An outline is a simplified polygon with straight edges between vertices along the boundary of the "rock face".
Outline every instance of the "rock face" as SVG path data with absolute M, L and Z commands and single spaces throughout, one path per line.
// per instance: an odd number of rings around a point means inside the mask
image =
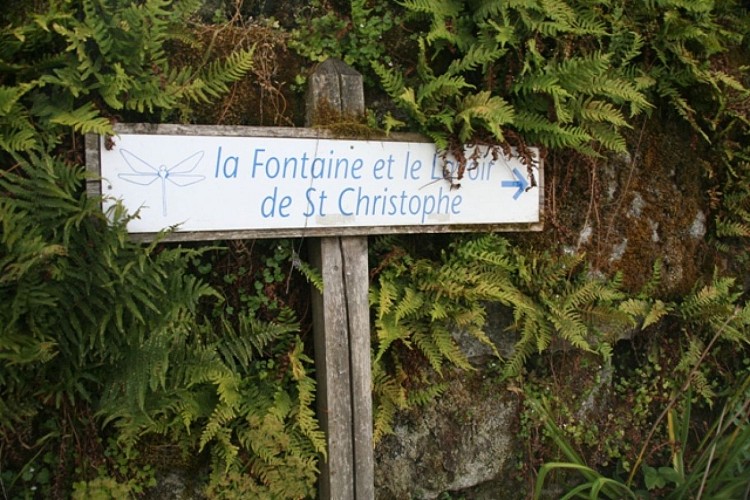
M 707 229 L 709 208 L 704 184 L 706 172 L 705 155 L 693 141 L 690 134 L 678 125 L 661 123 L 652 119 L 630 141 L 630 154 L 615 156 L 592 163 L 587 169 L 572 161 L 567 164 L 561 159 L 551 165 L 544 179 L 549 180 L 546 196 L 555 203 L 547 213 L 546 240 L 540 245 L 549 248 L 561 244 L 574 252 L 585 252 L 594 268 L 608 275 L 621 271 L 626 288 L 637 291 L 650 277 L 649 271 L 657 260 L 661 263 L 661 292 L 671 295 L 682 295 L 690 289 L 698 277 L 713 269 L 711 254 L 704 240 Z
M 394 434 L 383 439 L 376 449 L 376 463 L 375 480 L 376 498 L 384 500 L 397 499 L 435 499 L 443 492 L 462 490 L 484 484 L 472 498 L 511 498 L 495 489 L 491 483 L 503 476 L 505 485 L 512 475 L 518 443 L 514 442 L 519 404 L 514 395 L 508 392 L 503 393 L 492 387 L 483 387 L 481 377 L 463 374 L 461 378 L 454 378 L 443 395 L 427 408 L 421 408 L 400 416 L 394 426 Z
M 145 500 L 203 500 L 206 498 L 200 490 L 200 485 L 195 484 L 195 479 L 188 471 L 180 469 L 172 469 L 157 476 L 157 485 L 146 493 L 144 497 Z
M 638 291 L 651 279 L 651 268 L 658 261 L 661 267 L 659 293 L 668 296 L 679 296 L 687 292 L 700 277 L 708 274 L 716 263 L 704 240 L 711 215 L 703 186 L 705 166 L 697 159 L 701 156 L 687 133 L 651 120 L 631 141 L 631 154 L 601 160 L 587 169 L 572 161 L 549 161 L 545 173 L 547 207 L 545 229 L 543 233 L 513 236 L 520 242 L 535 247 L 585 253 L 594 273 L 610 276 L 621 273 L 625 290 Z M 464 373 L 453 380 L 448 390 L 432 404 L 398 416 L 393 435 L 385 437 L 376 449 L 376 492 L 379 500 L 445 498 L 442 492 L 458 492 L 460 499 L 504 499 L 525 498 L 524 484 L 514 488 L 508 486 L 516 476 L 516 457 L 523 444 L 518 436 L 518 422 L 522 409 L 513 394 L 488 393 L 477 376 Z M 606 396 L 607 388 L 612 382 L 612 369 L 599 367 L 599 375 L 582 380 L 573 378 L 577 394 L 587 394 L 580 404 L 578 416 L 582 421 L 595 421 L 611 402 Z M 495 305 L 488 308 L 486 332 L 505 358 L 512 352 L 514 339 L 505 329 L 513 320 L 505 308 Z M 475 366 L 480 366 L 492 358 L 490 350 L 467 335 L 455 331 L 454 338 Z

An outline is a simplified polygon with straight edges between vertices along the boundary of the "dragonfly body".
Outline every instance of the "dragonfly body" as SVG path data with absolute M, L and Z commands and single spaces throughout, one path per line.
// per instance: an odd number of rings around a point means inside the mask
M 196 152 L 169 168 L 162 163 L 158 168 L 153 166 L 128 150 L 121 149 L 120 153 L 130 168 L 132 172 L 118 174 L 119 178 L 131 183 L 146 186 L 150 185 L 159 180 L 161 181 L 162 207 L 162 215 L 167 216 L 167 206 L 166 185 L 167 181 L 176 186 L 182 187 L 197 183 L 205 179 L 204 175 L 190 173 L 195 170 L 204 155 L 203 151 Z

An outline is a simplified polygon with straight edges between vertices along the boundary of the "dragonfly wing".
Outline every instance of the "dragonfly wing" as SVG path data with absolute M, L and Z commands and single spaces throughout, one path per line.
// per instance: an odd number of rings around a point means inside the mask
M 126 181 L 131 183 L 140 185 L 147 186 L 151 184 L 156 181 L 160 177 L 155 173 L 119 173 L 118 177 Z
M 177 174 L 183 174 L 191 172 L 197 167 L 200 161 L 204 155 L 204 151 L 199 151 L 186 158 L 173 166 L 168 170 L 170 173 Z
M 149 174 L 158 173 L 158 170 L 145 161 L 129 151 L 124 149 L 120 149 L 120 152 L 126 162 L 133 171 L 142 174 Z
M 197 183 L 205 179 L 205 175 L 193 174 L 171 173 L 165 178 L 173 184 L 179 186 L 186 186 Z

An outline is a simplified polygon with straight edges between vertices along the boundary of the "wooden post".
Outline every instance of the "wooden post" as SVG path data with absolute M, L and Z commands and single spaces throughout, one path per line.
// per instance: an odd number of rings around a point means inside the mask
M 327 437 L 328 459 L 321 467 L 319 493 L 322 500 L 372 500 L 374 496 L 374 476 L 368 288 L 369 284 L 367 236 L 317 238 L 310 241 L 312 263 L 322 270 L 324 285 L 323 294 L 313 291 L 313 323 L 315 342 L 315 357 L 318 386 L 317 398 L 319 419 Z M 317 124 L 321 111 L 338 113 L 342 115 L 360 115 L 364 113 L 364 95 L 361 75 L 341 61 L 329 59 L 317 67 L 310 80 L 307 99 L 307 126 Z

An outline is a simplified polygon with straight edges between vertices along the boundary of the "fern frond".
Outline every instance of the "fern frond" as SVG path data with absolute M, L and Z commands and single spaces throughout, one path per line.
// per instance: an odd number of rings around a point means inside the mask
M 635 85 L 620 78 L 611 78 L 606 75 L 600 75 L 591 80 L 588 94 L 594 95 L 597 94 L 609 97 L 619 104 L 628 103 L 631 116 L 635 116 L 643 111 L 653 108 L 653 106 L 642 92 Z
M 410 391 L 407 400 L 407 406 L 425 406 L 436 398 L 443 394 L 447 390 L 449 386 L 447 383 L 433 383 L 422 388 Z
M 406 325 L 398 325 L 390 315 L 380 320 L 376 320 L 375 325 L 377 333 L 378 343 L 378 348 L 375 356 L 375 360 L 380 360 L 382 356 L 386 353 L 393 343 L 397 341 L 402 341 L 406 346 L 410 345 L 410 340 L 412 333 Z
M 376 289 L 371 289 L 370 294 L 370 305 L 377 305 L 378 319 L 382 320 L 385 315 L 390 313 L 392 305 L 399 295 L 396 283 L 383 276 L 379 281 L 380 287 Z
M 551 95 L 558 96 L 558 98 L 568 98 L 573 96 L 562 86 L 556 73 L 554 72 L 540 72 L 528 76 L 515 83 L 512 88 L 512 92 L 517 94 L 544 93 Z
M 373 438 L 375 445 L 386 435 L 392 432 L 392 425 L 396 411 L 407 407 L 408 401 L 406 391 L 402 385 L 395 377 L 387 372 L 380 361 L 375 360 L 372 365 L 374 417 L 373 432 Z
M 50 118 L 50 122 L 71 127 L 82 134 L 87 134 L 91 133 L 103 135 L 112 134 L 112 125 L 108 119 L 101 116 L 99 111 L 90 102 L 76 109 L 70 110 L 60 110 L 51 114 Z
M 304 276 L 308 283 L 312 284 L 315 288 L 317 290 L 322 293 L 324 288 L 324 284 L 321 271 L 315 268 L 308 263 L 301 260 L 295 255 L 293 258 L 293 266 Z
M 509 50 L 499 47 L 493 47 L 488 44 L 472 44 L 462 58 L 453 60 L 446 71 L 447 74 L 456 75 L 481 67 L 486 68 L 490 65 L 504 56 Z
M 705 347 L 703 342 L 697 337 L 691 337 L 688 343 L 688 347 L 683 352 L 678 365 L 675 370 L 682 373 L 691 373 L 690 387 L 708 403 L 712 403 L 716 395 L 705 376 L 700 370 L 693 370 L 701 358 L 702 353 Z
M 670 312 L 670 307 L 660 300 L 652 301 L 641 299 L 629 299 L 619 304 L 619 310 L 625 313 L 631 318 L 634 325 L 638 322 L 636 319 L 642 319 L 641 328 L 644 329 L 656 323 Z
M 438 346 L 430 331 L 427 327 L 417 327 L 412 333 L 412 340 L 414 344 L 425 357 L 434 371 L 442 375 L 442 367 L 445 360 L 444 354 L 440 346 Z
M 568 147 L 577 149 L 582 147 L 591 141 L 592 137 L 588 132 L 580 127 L 574 126 L 561 126 L 560 124 L 552 122 L 540 115 L 523 111 L 517 111 L 514 123 L 514 127 L 526 133 L 528 137 L 533 138 L 548 147 L 555 148 L 564 148 Z
M 514 345 L 513 352 L 507 361 L 503 369 L 503 374 L 504 378 L 513 378 L 518 377 L 522 373 L 527 358 L 540 349 L 544 350 L 548 347 L 551 340 L 551 333 L 545 325 L 537 323 L 533 318 L 526 318 L 520 324 L 519 339 Z
M 201 102 L 210 102 L 212 98 L 216 98 L 228 91 L 228 84 L 238 81 L 252 68 L 253 64 L 255 47 L 248 50 L 241 50 L 233 52 L 223 61 L 214 61 L 193 78 L 183 91 L 185 96 L 191 100 Z
M 29 122 L 26 123 L 16 120 L 11 128 L 0 122 L 0 148 L 5 151 L 12 153 L 28 152 L 33 150 L 38 149 L 39 145 L 37 139 L 37 133 Z
M 423 295 L 409 287 L 404 288 L 404 294 L 393 312 L 393 320 L 397 323 L 412 315 L 422 307 L 424 303 Z
M 731 237 L 750 237 L 750 223 L 728 220 L 723 217 L 716 217 L 716 230 L 717 236 L 726 238 Z
M 450 331 L 440 325 L 434 325 L 431 330 L 431 337 L 434 344 L 440 352 L 440 357 L 445 359 L 460 369 L 470 371 L 475 369 L 469 362 L 466 356 L 461 350 L 454 339 Z M 421 346 L 418 341 L 417 344 L 421 350 Z M 425 353 L 429 359 L 430 355 Z M 439 369 L 435 370 L 440 373 Z M 429 348 L 433 347 L 430 344 Z
M 734 285 L 734 280 L 730 278 L 724 278 L 722 279 L 715 279 L 711 285 L 706 285 L 696 292 L 688 296 L 684 302 L 680 305 L 680 312 L 686 320 L 699 319 L 704 320 L 710 318 L 719 311 L 724 312 L 733 303 L 737 296 L 736 292 L 732 292 L 730 288 Z
M 304 435 L 312 445 L 315 451 L 326 458 L 327 454 L 325 434 L 320 428 L 313 407 L 315 396 L 315 380 L 308 376 L 304 365 L 313 362 L 303 354 L 303 345 L 302 341 L 297 341 L 293 350 L 288 354 L 294 380 L 297 382 L 297 403 L 294 413 L 297 419 L 297 424 Z
M 402 5 L 410 11 L 428 14 L 441 18 L 454 17 L 460 13 L 460 3 L 453 0 L 441 0 L 437 1 L 425 0 L 403 0 Z
M 593 140 L 608 150 L 615 152 L 623 153 L 627 151 L 627 143 L 625 137 L 614 127 L 608 124 L 598 123 L 588 123 L 583 125 L 589 132 Z
M 458 108 L 457 121 L 461 123 L 458 134 L 459 140 L 463 143 L 468 142 L 475 133 L 472 122 L 476 120 L 481 122 L 488 131 L 500 142 L 504 141 L 502 126 L 513 122 L 515 112 L 513 107 L 499 96 L 491 96 L 490 92 L 485 91 L 477 94 L 470 94 L 463 98 Z
M 581 103 L 576 108 L 581 119 L 586 122 L 606 122 L 619 127 L 629 127 L 628 123 L 623 116 L 621 111 L 608 102 L 599 100 L 590 98 Z
M 379 79 L 383 88 L 390 97 L 396 98 L 402 95 L 406 89 L 403 76 L 393 68 L 388 68 L 376 61 L 372 61 L 372 67 Z
M 463 76 L 455 76 L 445 73 L 430 80 L 420 87 L 416 93 L 415 102 L 421 106 L 430 101 L 439 101 L 443 98 L 451 98 L 462 93 L 463 89 L 474 89 L 473 85 L 467 82 Z

